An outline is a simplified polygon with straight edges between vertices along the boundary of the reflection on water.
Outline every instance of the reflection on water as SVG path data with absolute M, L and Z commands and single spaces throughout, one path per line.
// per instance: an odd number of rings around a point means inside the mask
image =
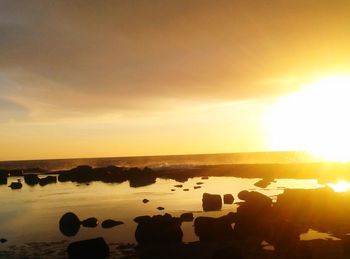
M 130 188 L 129 183 L 125 182 L 120 184 L 108 184 L 100 182 L 93 182 L 89 185 L 66 182 L 62 182 L 44 187 L 24 185 L 21 190 L 12 190 L 6 186 L 0 186 L 2 204 L 0 222 L 1 235 L 9 240 L 8 245 L 20 243 L 47 241 L 47 242 L 68 239 L 69 241 L 102 236 L 109 242 L 135 242 L 134 235 L 136 224 L 132 221 L 136 217 L 142 215 L 151 215 L 169 213 L 176 217 L 185 212 L 193 212 L 195 217 L 202 215 L 213 217 L 224 215 L 231 211 L 236 211 L 237 205 L 223 205 L 223 210 L 216 212 L 203 212 L 201 199 L 204 192 L 222 194 L 231 193 L 238 202 L 237 194 L 243 189 L 255 190 L 272 197 L 282 193 L 284 188 L 315 188 L 320 187 L 316 180 L 304 180 L 280 179 L 270 185 L 268 189 L 255 188 L 254 184 L 258 179 L 247 179 L 231 177 L 212 177 L 208 179 L 197 178 L 190 179 L 184 183 L 182 188 L 173 188 L 178 183 L 173 180 L 158 179 L 155 184 L 138 188 Z M 100 225 L 95 228 L 81 227 L 77 236 L 67 238 L 59 232 L 58 223 L 62 215 L 70 211 L 74 212 L 81 219 L 96 217 L 100 223 L 107 218 L 125 222 L 123 224 L 110 229 L 103 229 Z M 198 240 L 197 236 L 193 233 L 193 222 L 186 222 L 181 225 L 184 232 L 183 242 Z M 203 182 L 200 189 L 193 189 L 197 182 Z M 163 206 L 165 210 L 160 212 L 155 208 Z M 16 181 L 17 177 L 10 177 L 9 182 Z M 141 201 L 145 198 L 151 200 L 146 204 Z M 182 191 L 188 187 L 189 191 Z
M 342 180 L 341 180 L 336 183 L 329 183 L 328 186 L 332 188 L 335 192 L 345 192 L 349 190 L 350 190 L 350 183 L 346 181 Z

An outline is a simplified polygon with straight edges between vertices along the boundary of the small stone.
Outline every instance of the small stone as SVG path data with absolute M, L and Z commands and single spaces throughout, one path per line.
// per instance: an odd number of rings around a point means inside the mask
M 125 223 L 121 222 L 123 221 L 117 221 L 110 219 L 106 219 L 108 220 L 103 221 L 101 225 L 103 229 L 104 228 L 111 228 Z
M 226 194 L 223 196 L 224 204 L 232 204 L 234 202 L 234 198 L 232 194 Z
M 177 188 L 182 188 L 184 186 L 180 184 L 176 185 L 173 186 Z
M 204 182 L 198 182 L 195 184 L 200 185 L 204 184 L 202 183 Z
M 195 186 L 192 188 L 196 189 L 200 189 L 202 187 L 200 186 Z
M 4 243 L 8 241 L 6 240 L 8 239 L 2 238 L 0 239 L 0 243 Z
M 183 189 L 183 191 L 189 191 L 189 189 L 185 188 L 187 189 Z
M 164 210 L 164 207 L 157 207 L 158 210 Z
M 96 227 L 98 224 L 98 220 L 96 218 L 92 217 L 91 217 L 87 219 L 86 219 L 81 222 L 82 226 L 92 228 Z
M 171 191 L 175 191 L 175 189 L 171 189 Z
M 148 203 L 150 201 L 147 199 L 143 199 L 142 202 L 144 203 Z

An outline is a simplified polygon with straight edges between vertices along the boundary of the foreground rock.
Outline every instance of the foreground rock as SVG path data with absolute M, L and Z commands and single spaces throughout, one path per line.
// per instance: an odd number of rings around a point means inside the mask
M 56 183 L 57 183 L 57 177 L 55 176 L 46 176 L 46 177 L 39 179 L 39 185 L 41 186 L 45 186 L 49 184 Z
M 135 237 L 137 241 L 140 245 L 154 244 L 157 245 L 167 243 L 181 243 L 182 241 L 183 234 L 181 226 L 183 220 L 179 218 L 173 217 L 169 214 L 163 215 L 156 215 L 152 217 L 148 216 L 141 216 L 134 219 L 134 220 L 138 225 L 135 232 Z
M 19 182 L 12 182 L 9 186 L 10 188 L 14 190 L 15 189 L 21 189 L 23 185 L 22 184 L 22 183 L 18 181 Z
M 229 240 L 233 239 L 234 235 L 233 236 L 234 231 L 233 230 L 232 225 L 236 220 L 236 215 L 231 212 L 226 215 L 218 218 L 204 217 L 197 217 L 194 222 L 195 234 L 199 237 L 200 241 L 211 241 L 216 242 L 224 240 Z
M 180 219 L 184 222 L 192 222 L 194 219 L 193 213 L 184 213 L 180 215 Z
M 99 238 L 80 241 L 74 242 L 70 244 L 69 245 L 67 250 L 69 258 L 73 259 L 92 258 L 97 258 L 97 259 L 101 258 L 106 258 L 109 254 L 110 252 L 109 247 L 105 241 L 102 237 L 99 237 Z
M 39 179 L 38 175 L 34 174 L 25 174 L 24 176 L 24 180 L 27 185 L 32 186 L 36 185 L 38 184 L 40 179 Z
M 86 219 L 81 222 L 81 225 L 85 227 L 92 228 L 96 227 L 98 224 L 98 220 L 96 218 L 92 217 L 91 217 L 87 219 Z
M 124 224 L 122 221 L 117 221 L 110 219 L 106 219 L 108 220 L 103 221 L 101 225 L 102 225 L 102 228 L 112 228 L 119 225 Z
M 224 204 L 232 204 L 234 202 L 234 198 L 232 194 L 226 194 L 223 196 Z
M 221 210 L 222 206 L 222 202 L 221 195 L 215 194 L 204 193 L 202 197 L 202 207 L 204 211 L 212 211 Z
M 61 218 L 59 222 L 59 228 L 62 234 L 63 234 L 66 236 L 74 236 L 79 232 L 80 226 L 80 221 L 78 217 L 73 213 L 71 212 L 67 212 L 69 213 L 65 213 Z

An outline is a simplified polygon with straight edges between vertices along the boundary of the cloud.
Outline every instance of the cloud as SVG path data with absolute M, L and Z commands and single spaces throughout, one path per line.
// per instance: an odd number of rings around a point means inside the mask
M 297 77 L 332 66 L 342 68 L 348 65 L 350 54 L 346 44 L 349 40 L 348 31 L 350 24 L 348 16 L 349 6 L 346 2 L 340 1 L 329 6 L 322 1 L 311 1 L 306 5 L 304 1 L 293 1 L 283 3 L 279 1 L 166 1 L 160 0 L 142 1 L 32 1 L 4 0 L 0 2 L 0 70 L 8 82 L 0 87 L 8 87 L 1 94 L 38 114 L 48 113 L 65 116 L 72 114 L 119 112 L 134 110 L 165 109 L 184 101 L 233 101 L 281 94 L 293 90 L 294 85 L 273 83 L 267 84 L 268 79 Z M 329 49 L 336 44 L 337 48 Z

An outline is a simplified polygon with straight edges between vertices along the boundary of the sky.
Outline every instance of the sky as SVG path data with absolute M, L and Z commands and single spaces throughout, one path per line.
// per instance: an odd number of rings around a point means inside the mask
M 180 154 L 261 151 L 269 150 L 265 132 L 264 112 L 280 97 L 293 93 L 306 84 L 323 76 L 338 73 L 348 73 L 350 68 L 350 1 L 294 0 L 251 0 L 247 1 L 205 0 L 122 0 L 108 1 L 92 0 L 80 1 L 0 0 L 0 160 Z

